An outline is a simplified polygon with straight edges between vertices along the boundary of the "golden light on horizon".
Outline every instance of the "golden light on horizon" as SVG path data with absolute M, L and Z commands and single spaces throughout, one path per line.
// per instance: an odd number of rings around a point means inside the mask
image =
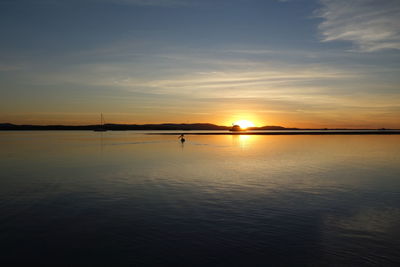
M 234 121 L 234 125 L 239 125 L 241 129 L 246 129 L 250 127 L 254 127 L 255 126 L 253 122 L 246 120 L 240 120 L 235 122 Z

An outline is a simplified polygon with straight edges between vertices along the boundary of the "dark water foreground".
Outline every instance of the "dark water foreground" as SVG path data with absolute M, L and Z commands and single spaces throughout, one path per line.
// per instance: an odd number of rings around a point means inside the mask
M 182 146 L 176 136 L 125 132 L 0 132 L 0 265 L 5 266 L 13 265 L 128 266 L 170 265 L 204 266 L 399 266 L 400 260 L 400 135 L 316 135 L 268 136 L 190 135 Z

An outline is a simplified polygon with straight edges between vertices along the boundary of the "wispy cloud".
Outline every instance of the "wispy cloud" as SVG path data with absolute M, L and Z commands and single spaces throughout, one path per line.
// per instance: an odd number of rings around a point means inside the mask
M 257 96 L 271 93 L 271 91 L 279 91 L 280 94 L 283 88 L 288 88 L 293 89 L 294 85 L 299 88 L 302 83 L 321 81 L 329 79 L 343 79 L 346 77 L 353 77 L 354 74 L 325 70 L 309 69 L 307 70 L 261 70 L 248 72 L 238 71 L 213 72 L 207 73 L 198 73 L 194 75 L 190 75 L 181 77 L 175 77 L 172 79 L 154 80 L 140 84 L 139 85 L 143 87 L 157 88 L 162 91 L 183 91 L 192 94 L 196 94 L 200 93 L 209 95 L 214 94 L 219 94 L 226 95 L 229 91 L 232 98 L 235 91 L 240 95 L 250 96 L 253 94 Z M 118 82 L 119 85 L 132 86 L 138 85 L 128 80 Z
M 322 18 L 323 22 L 319 26 L 320 33 L 322 34 L 322 41 L 348 41 L 353 42 L 357 50 L 365 52 L 369 52 L 387 49 L 400 49 L 400 1 L 396 0 L 354 0 L 350 1 L 346 0 L 320 0 L 322 7 L 316 12 L 317 16 Z

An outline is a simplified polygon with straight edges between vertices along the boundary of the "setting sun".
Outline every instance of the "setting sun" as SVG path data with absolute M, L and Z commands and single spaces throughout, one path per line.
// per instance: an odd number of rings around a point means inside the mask
M 246 120 L 240 120 L 235 122 L 234 121 L 234 125 L 239 125 L 241 129 L 246 129 L 250 127 L 254 127 L 255 126 L 253 122 Z

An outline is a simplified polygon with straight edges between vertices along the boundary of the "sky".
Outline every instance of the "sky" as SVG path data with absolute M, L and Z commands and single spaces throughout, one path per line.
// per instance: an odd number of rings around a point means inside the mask
M 0 122 L 20 124 L 64 124 L 73 125 L 98 123 L 102 112 L 107 123 L 211 123 L 229 125 L 238 120 L 251 120 L 256 126 L 277 125 L 288 127 L 400 128 L 400 0 L 145 0 L 0 0 Z

